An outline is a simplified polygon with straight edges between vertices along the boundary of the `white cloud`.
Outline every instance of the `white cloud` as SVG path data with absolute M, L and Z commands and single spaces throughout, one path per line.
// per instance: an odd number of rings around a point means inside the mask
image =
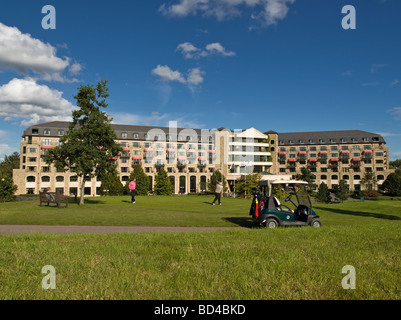
M 70 74 L 74 75 L 76 75 L 74 76 L 79 75 L 79 74 L 82 70 L 83 69 L 82 65 L 78 63 L 75 63 L 71 65 L 69 69 Z
M 15 27 L 10 27 L 5 25 L 0 22 L 0 68 L 14 69 L 25 74 L 29 69 L 39 73 L 46 72 L 62 72 L 69 64 L 69 59 L 67 58 L 61 59 L 56 56 L 56 48 L 37 39 L 32 38 L 30 34 L 23 34 Z
M 182 83 L 186 83 L 186 81 L 181 72 L 172 70 L 169 68 L 171 67 L 158 65 L 155 69 L 152 70 L 152 74 L 159 76 L 163 81 L 177 81 Z
M 162 14 L 173 17 L 185 17 L 189 15 L 195 15 L 199 13 L 205 16 L 211 16 L 216 18 L 220 21 L 229 18 L 241 15 L 241 8 L 246 7 L 255 11 L 251 16 L 251 18 L 258 21 L 262 26 L 268 26 L 274 24 L 283 19 L 287 16 L 289 10 L 288 5 L 294 3 L 296 0 L 177 0 L 178 3 L 169 6 L 164 4 L 158 9 Z
M 381 135 L 383 137 L 394 137 L 401 136 L 401 133 L 395 133 L 381 132 L 377 132 L 377 134 Z
M 11 147 L 8 144 L 0 143 L 0 162 L 3 161 L 4 161 L 5 155 L 9 155 L 13 153 L 13 152 L 17 150 L 15 150 L 13 151 Z
M 373 64 L 371 67 L 370 71 L 371 73 L 375 73 L 379 71 L 380 68 L 383 68 L 389 66 L 386 64 Z
M 38 85 L 34 79 L 14 79 L 7 84 L 0 87 L 0 117 L 4 118 L 8 121 L 15 119 L 21 119 L 21 126 L 29 126 L 40 122 L 59 121 L 70 121 L 72 112 L 75 107 L 68 101 L 62 97 L 62 92 L 52 89 L 45 85 Z
M 63 82 L 77 82 L 77 79 L 69 79 L 61 74 L 70 66 L 70 74 L 74 76 L 78 74 L 82 70 L 82 66 L 76 63 L 70 65 L 70 57 L 65 57 L 61 58 L 57 57 L 57 51 L 55 47 L 38 39 L 33 38 L 30 34 L 23 34 L 18 28 L 6 26 L 0 22 L 0 69 L 10 69 L 26 75 L 31 71 L 38 75 L 41 80 Z
M 187 78 L 187 83 L 190 85 L 194 85 L 194 86 L 198 85 L 203 82 L 204 78 L 201 76 L 205 73 L 198 68 L 194 68 L 189 71 L 189 74 Z
M 390 84 L 390 86 L 394 86 L 398 84 L 399 82 L 399 80 L 395 79 L 397 80 L 392 81 Z
M 226 50 L 221 44 L 217 42 L 206 45 L 205 51 L 199 48 L 198 48 L 191 43 L 189 42 L 184 42 L 186 43 L 179 44 L 176 49 L 176 51 L 180 51 L 186 59 L 196 59 L 213 55 L 232 56 L 236 56 L 235 52 L 229 51 Z
M 170 67 L 158 65 L 155 69 L 152 70 L 152 74 L 156 75 L 160 77 L 162 81 L 167 82 L 172 82 L 176 81 L 183 84 L 187 84 L 190 89 L 192 90 L 204 80 L 203 75 L 206 73 L 197 68 L 189 69 L 187 78 L 185 78 L 183 74 L 179 71 L 173 71 Z
M 393 108 L 389 110 L 386 111 L 391 114 L 394 118 L 396 120 L 401 120 L 401 107 L 397 107 Z
M 208 54 L 220 54 L 224 56 L 235 56 L 235 53 L 231 51 L 226 51 L 226 49 L 219 43 L 211 43 L 213 44 L 209 44 L 206 46 L 206 50 L 210 53 Z

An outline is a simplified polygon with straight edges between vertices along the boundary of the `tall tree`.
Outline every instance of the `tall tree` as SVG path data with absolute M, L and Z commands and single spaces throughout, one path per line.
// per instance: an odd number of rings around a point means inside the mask
M 13 154 L 9 155 L 10 156 L 5 155 L 4 161 L 0 162 L 0 176 L 5 176 L 12 177 L 13 171 L 13 169 L 18 169 L 20 166 L 20 156 L 18 152 L 14 152 Z
M 16 191 L 18 187 L 14 184 L 12 177 L 11 177 L 7 175 L 3 175 L 5 176 L 0 176 L 0 201 L 2 202 L 11 201 L 15 200 L 15 196 L 14 194 Z
M 391 173 L 387 178 L 382 185 L 382 189 L 387 192 L 392 196 L 401 196 L 401 175 L 400 175 L 396 173 Z
M 101 184 L 100 193 L 102 195 L 110 195 L 114 196 L 119 195 L 123 195 L 124 193 L 124 187 L 120 180 L 119 176 L 118 176 L 117 172 L 113 173 L 109 173 L 103 177 Z
M 330 192 L 328 187 L 326 183 L 322 182 L 319 186 L 316 196 L 317 200 L 321 202 L 328 203 L 329 203 L 331 199 L 330 196 Z
M 374 172 L 370 172 L 366 171 L 363 176 L 360 182 L 365 187 L 366 191 L 372 191 L 376 190 L 377 182 Z
M 348 198 L 350 193 L 349 190 L 349 186 L 346 181 L 347 180 L 341 179 L 339 182 L 338 186 L 334 189 L 334 192 L 337 198 L 342 202 Z
M 256 173 L 244 176 L 236 180 L 235 188 L 237 193 L 241 195 L 246 195 L 246 197 L 252 197 L 253 195 L 253 189 L 256 188 L 261 178 L 261 174 Z
M 84 205 L 84 190 L 85 180 L 96 176 L 102 178 L 107 174 L 115 172 L 116 168 L 113 158 L 119 155 L 122 151 L 122 147 L 115 142 L 116 136 L 110 124 L 112 120 L 101 108 L 107 108 L 106 98 L 109 96 L 107 85 L 107 81 L 104 80 L 97 83 L 96 87 L 89 85 L 81 86 L 78 90 L 78 94 L 74 97 L 77 101 L 78 110 L 74 110 L 72 114 L 73 120 L 69 127 L 68 131 L 60 140 L 60 145 L 50 150 L 46 161 L 50 164 L 53 163 L 58 169 L 65 170 L 73 168 L 76 175 L 80 177 L 80 205 Z
M 172 183 L 166 171 L 162 167 L 155 177 L 155 181 L 154 192 L 158 195 L 170 195 L 174 192 Z
M 300 180 L 304 181 L 308 183 L 308 187 L 309 191 L 315 190 L 317 188 L 317 184 L 315 182 L 316 177 L 313 174 L 310 170 L 305 167 L 302 167 L 301 169 L 301 173 L 296 175 L 296 180 Z
M 139 164 L 135 164 L 133 170 L 130 175 L 130 180 L 134 179 L 135 177 L 136 181 L 136 194 L 139 195 L 147 195 L 150 187 L 150 182 L 149 178 L 143 170 L 142 166 Z

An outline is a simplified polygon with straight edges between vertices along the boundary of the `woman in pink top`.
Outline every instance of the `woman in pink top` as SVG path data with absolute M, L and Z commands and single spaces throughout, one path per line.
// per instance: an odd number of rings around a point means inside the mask
M 136 179 L 132 179 L 134 180 L 131 180 L 129 184 L 129 188 L 131 193 L 131 202 L 134 203 L 135 203 L 135 193 L 136 183 Z

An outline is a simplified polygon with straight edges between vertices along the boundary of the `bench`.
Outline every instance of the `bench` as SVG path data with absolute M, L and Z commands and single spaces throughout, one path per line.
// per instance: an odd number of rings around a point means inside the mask
M 60 208 L 62 203 L 64 203 L 66 208 L 68 208 L 68 201 L 69 197 L 55 192 L 41 192 L 39 193 L 40 201 L 40 206 L 42 206 L 42 203 L 47 203 L 48 207 L 50 204 L 50 203 L 54 203 L 57 204 L 57 207 Z

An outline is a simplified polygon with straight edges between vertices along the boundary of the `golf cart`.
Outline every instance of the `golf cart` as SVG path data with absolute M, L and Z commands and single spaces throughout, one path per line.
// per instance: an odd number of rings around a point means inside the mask
M 306 188 L 307 183 L 302 181 L 280 180 L 266 181 L 262 180 L 254 190 L 254 195 L 250 211 L 253 222 L 260 227 L 264 227 L 275 228 L 281 226 L 305 226 L 320 227 L 321 223 L 318 216 L 312 208 L 311 202 Z M 290 202 L 295 209 L 291 209 L 287 206 L 282 204 L 275 195 L 278 192 L 286 195 L 285 202 Z

